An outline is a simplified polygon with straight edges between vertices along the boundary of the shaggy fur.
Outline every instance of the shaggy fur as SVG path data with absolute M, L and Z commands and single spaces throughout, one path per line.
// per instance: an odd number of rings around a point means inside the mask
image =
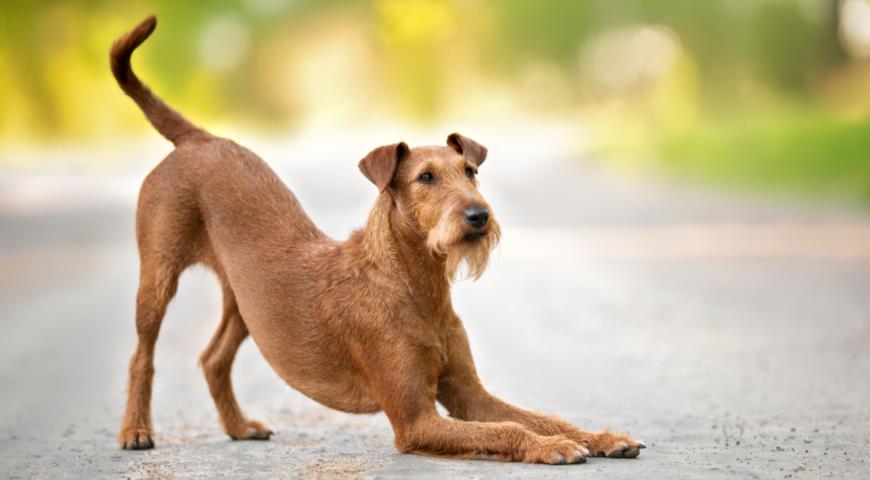
M 219 328 L 201 357 L 201 364 L 224 429 L 232 439 L 268 439 L 272 431 L 243 414 L 233 395 L 229 371 L 238 348 L 249 334 L 278 375 L 290 385 L 321 404 L 347 412 L 385 412 L 394 430 L 396 447 L 400 452 L 524 462 L 579 463 L 591 454 L 634 458 L 644 445 L 621 433 L 583 431 L 560 419 L 511 406 L 487 392 L 478 379 L 463 326 L 451 306 L 450 283 L 464 263 L 470 277 L 480 277 L 500 233 L 494 218 L 470 217 L 472 211 L 491 212 L 476 186 L 475 173 L 486 157 L 486 148 L 459 134 L 450 135 L 446 146 L 410 148 L 403 143 L 376 148 L 359 163 L 360 170 L 381 190 L 365 226 L 343 243 L 327 237 L 313 224 L 290 191 L 258 156 L 229 140 L 218 138 L 196 127 L 153 95 L 130 69 L 130 55 L 155 29 L 156 19 L 151 16 L 111 47 L 111 68 L 120 86 L 140 107 L 157 130 L 174 143 L 177 148 L 146 177 L 141 189 L 135 223 L 141 266 L 136 308 L 138 344 L 130 363 L 128 401 L 118 440 L 126 450 L 154 447 L 150 410 L 154 347 L 166 308 L 175 293 L 179 274 L 193 264 L 204 264 L 216 273 L 223 291 L 223 313 Z M 452 418 L 442 418 L 435 408 L 436 400 L 445 406 Z

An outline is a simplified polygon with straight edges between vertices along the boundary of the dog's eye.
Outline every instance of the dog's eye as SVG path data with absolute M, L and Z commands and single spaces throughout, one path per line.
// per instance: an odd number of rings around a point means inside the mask
M 422 183 L 430 184 L 434 182 L 435 178 L 433 174 L 429 172 L 425 172 L 419 175 L 417 180 Z
M 470 167 L 466 167 L 465 170 L 466 176 L 473 179 L 476 174 L 476 172 Z

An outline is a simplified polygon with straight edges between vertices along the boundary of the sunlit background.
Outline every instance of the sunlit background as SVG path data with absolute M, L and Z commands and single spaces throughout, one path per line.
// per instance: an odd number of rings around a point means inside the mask
M 155 91 L 199 123 L 223 134 L 243 132 L 274 137 L 290 136 L 295 132 L 354 128 L 384 124 L 414 126 L 557 124 L 577 133 L 576 147 L 620 168 L 669 173 L 755 190 L 831 194 L 870 200 L 870 0 L 767 0 L 534 2 L 521 0 L 385 0 L 363 1 L 253 0 L 202 2 L 148 1 L 72 1 L 4 2 L 0 14 L 0 164 L 6 170 L 114 162 L 75 154 L 64 160 L 37 150 L 72 145 L 93 145 L 154 135 L 138 110 L 119 91 L 109 73 L 106 53 L 113 39 L 152 12 L 160 19 L 157 32 L 134 57 L 134 67 Z

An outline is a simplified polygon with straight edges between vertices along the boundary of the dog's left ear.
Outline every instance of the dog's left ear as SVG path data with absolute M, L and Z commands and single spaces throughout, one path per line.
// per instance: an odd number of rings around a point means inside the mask
M 383 192 L 391 182 L 396 172 L 399 161 L 409 153 L 409 147 L 403 142 L 382 146 L 373 150 L 364 158 L 359 163 L 359 168 L 363 174 Z
M 486 159 L 488 151 L 485 147 L 472 140 L 457 133 L 451 133 L 447 139 L 447 144 L 461 154 L 473 162 L 476 166 L 480 166 Z

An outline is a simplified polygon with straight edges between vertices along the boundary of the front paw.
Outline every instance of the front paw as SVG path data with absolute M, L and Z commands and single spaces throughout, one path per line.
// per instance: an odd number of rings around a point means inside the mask
M 640 454 L 640 450 L 646 448 L 646 443 L 634 439 L 628 435 L 613 433 L 608 430 L 593 434 L 591 439 L 581 442 L 585 446 L 588 448 L 592 456 L 615 458 L 635 458 Z
M 574 441 L 564 436 L 560 435 L 558 436 L 540 437 L 540 440 L 527 448 L 523 456 L 522 461 L 526 463 L 541 463 L 558 465 L 563 464 L 569 464 L 584 463 L 589 452 L 586 448 Z

